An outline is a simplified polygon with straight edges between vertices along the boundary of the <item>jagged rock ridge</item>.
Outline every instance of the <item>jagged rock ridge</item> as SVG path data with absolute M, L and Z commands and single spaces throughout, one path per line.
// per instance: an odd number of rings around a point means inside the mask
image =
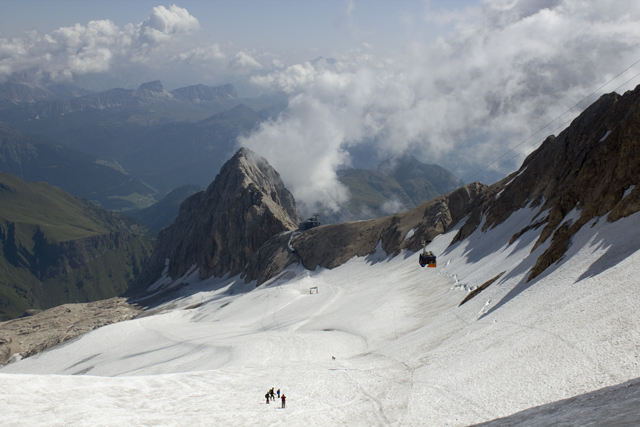
M 195 194 L 183 201 L 176 222 L 161 231 L 151 258 L 134 289 L 143 290 L 160 277 L 165 267 L 165 260 L 170 259 L 167 275 L 177 280 L 194 266 L 198 266 L 202 279 L 214 276 L 221 277 L 228 273 L 235 274 L 243 272 L 250 257 L 272 236 L 287 231 L 296 229 L 299 221 L 294 198 L 281 181 L 279 174 L 262 157 L 243 147 L 225 164 L 212 184 L 204 191 Z
M 557 136 L 549 136 L 537 150 L 527 157 L 519 171 L 515 172 L 489 189 L 490 196 L 484 204 L 476 209 L 455 238 L 454 243 L 468 237 L 480 224 L 482 217 L 486 216 L 483 230 L 501 223 L 517 210 L 529 206 L 540 210 L 529 226 L 512 236 L 511 243 L 528 230 L 542 228 L 534 249 L 551 239 L 550 246 L 538 259 L 529 276 L 531 280 L 564 255 L 570 243 L 571 237 L 584 225 L 596 217 L 607 216 L 607 220 L 614 221 L 640 210 L 640 192 L 637 187 L 640 180 L 640 86 L 622 95 L 612 93 L 604 95 L 588 108 Z M 574 209 L 580 212 L 579 218 L 574 221 L 565 221 L 566 216 Z

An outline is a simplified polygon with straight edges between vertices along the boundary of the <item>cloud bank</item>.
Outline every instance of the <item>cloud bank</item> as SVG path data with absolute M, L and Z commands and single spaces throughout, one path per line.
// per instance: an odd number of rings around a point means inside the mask
M 42 35 L 35 32 L 28 33 L 24 38 L 0 38 L 0 82 L 14 73 L 29 69 L 36 69 L 47 74 L 54 80 L 70 80 L 75 76 L 107 72 L 119 67 L 134 64 L 143 64 L 147 66 L 166 66 L 180 61 L 191 60 L 202 53 L 213 59 L 220 59 L 222 55 L 217 45 L 205 47 L 199 46 L 193 51 L 185 51 L 177 45 L 182 36 L 196 32 L 200 27 L 198 20 L 182 8 L 173 5 L 168 8 L 158 6 L 153 8 L 148 18 L 136 25 L 130 24 L 121 29 L 109 20 L 91 21 L 85 25 L 77 24 L 71 27 L 63 27 L 49 34 Z
M 426 8 L 422 25 L 447 26 L 448 32 L 434 40 L 415 39 L 393 59 L 381 59 L 364 50 L 330 61 L 321 60 L 297 64 L 252 77 L 253 84 L 291 95 L 288 110 L 276 120 L 263 124 L 257 132 L 238 142 L 264 155 L 281 174 L 285 183 L 307 210 L 319 204 L 332 209 L 349 196 L 335 175 L 337 169 L 351 164 L 350 150 L 375 153 L 381 158 L 401 154 L 412 154 L 422 161 L 443 164 L 463 179 L 503 155 L 640 58 L 640 4 L 625 2 L 562 0 L 486 0 L 478 7 L 457 15 Z M 526 155 L 536 148 L 540 141 L 595 100 L 595 95 L 490 167 L 503 175 L 516 169 Z M 632 69 L 597 93 L 613 91 L 617 85 L 640 71 Z

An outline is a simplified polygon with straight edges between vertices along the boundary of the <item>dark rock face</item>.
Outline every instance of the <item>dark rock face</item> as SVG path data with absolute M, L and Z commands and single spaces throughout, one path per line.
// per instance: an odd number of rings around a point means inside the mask
M 270 238 L 285 231 L 296 229 L 299 221 L 294 198 L 284 186 L 277 172 L 262 157 L 243 147 L 223 167 L 213 183 L 204 191 L 194 194 L 183 202 L 175 222 L 161 231 L 151 259 L 134 287 L 141 292 L 159 278 L 165 267 L 165 260 L 170 258 L 168 275 L 176 280 L 186 273 L 192 266 L 197 265 L 203 278 L 214 276 L 221 277 L 228 273 L 235 274 L 243 272 L 251 256 Z
M 539 257 L 530 275 L 529 280 L 537 276 L 564 255 L 574 234 L 585 224 L 594 218 L 607 215 L 610 222 L 640 211 L 640 192 L 637 187 L 640 182 L 640 86 L 622 95 L 614 93 L 604 95 L 573 121 L 571 125 L 556 137 L 550 135 L 538 149 L 525 160 L 520 170 L 491 187 L 488 200 L 471 214 L 470 218 L 454 239 L 454 243 L 467 237 L 477 228 L 483 215 L 487 215 L 484 229 L 493 227 L 503 222 L 515 211 L 528 205 L 539 207 L 541 212 L 526 229 L 542 227 L 535 248 L 551 238 L 550 247 Z M 566 215 L 574 209 L 581 211 L 578 219 L 570 223 L 564 221 Z M 522 230 L 512 237 L 512 241 L 527 230 Z

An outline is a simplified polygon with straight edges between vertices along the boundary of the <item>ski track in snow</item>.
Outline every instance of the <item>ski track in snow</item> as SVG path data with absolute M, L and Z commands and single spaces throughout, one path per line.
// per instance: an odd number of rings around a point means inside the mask
M 428 248 L 438 255 L 438 268 L 419 268 L 416 253 L 404 253 L 392 259 L 379 251 L 369 257 L 355 258 L 335 270 L 292 268 L 259 288 L 233 277 L 196 282 L 178 292 L 181 297 L 154 310 L 152 315 L 103 327 L 57 347 L 0 369 L 0 412 L 3 426 L 176 426 L 247 425 L 462 426 L 495 419 L 640 377 L 640 311 L 637 304 L 640 225 L 640 213 L 611 224 L 604 219 L 587 224 L 574 237 L 565 257 L 527 284 L 528 271 L 549 242 L 530 252 L 537 237 L 535 230 L 525 233 L 512 246 L 506 243 L 513 234 L 527 225 L 537 212 L 528 208 L 518 211 L 500 226 L 481 232 L 481 227 L 465 241 L 448 247 L 458 228 L 433 240 Z M 279 400 L 267 406 L 263 395 L 273 386 L 287 394 L 287 408 L 281 409 Z M 503 271 L 502 277 L 460 308 L 459 304 L 467 293 Z M 553 406 L 553 411 L 563 414 L 563 406 Z M 318 293 L 310 294 L 310 287 L 318 287 Z

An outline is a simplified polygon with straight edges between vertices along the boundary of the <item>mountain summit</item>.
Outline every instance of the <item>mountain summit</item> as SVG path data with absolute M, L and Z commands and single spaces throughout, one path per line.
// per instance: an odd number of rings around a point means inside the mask
M 192 195 L 183 202 L 175 223 L 161 231 L 151 259 L 136 284 L 135 289 L 142 291 L 151 283 L 164 276 L 169 283 L 198 268 L 201 278 L 221 277 L 228 273 L 234 275 L 242 272 L 250 257 L 271 237 L 282 232 L 296 229 L 299 221 L 294 198 L 284 185 L 279 175 L 264 158 L 245 148 L 241 148 L 222 168 L 215 180 L 206 190 Z M 157 288 L 163 288 L 160 282 Z

